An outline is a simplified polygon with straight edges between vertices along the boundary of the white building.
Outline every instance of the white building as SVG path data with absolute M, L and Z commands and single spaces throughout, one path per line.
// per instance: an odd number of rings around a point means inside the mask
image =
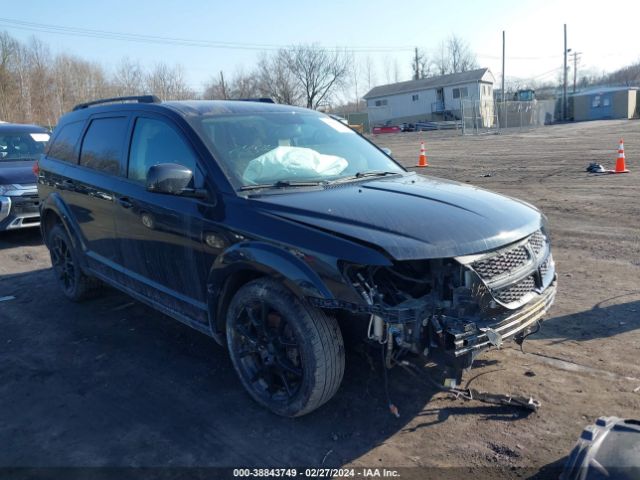
M 464 109 L 477 109 L 474 113 L 465 111 L 465 117 L 472 115 L 482 117 L 485 126 L 490 126 L 493 115 L 493 86 L 495 79 L 489 69 L 483 68 L 470 71 L 373 87 L 365 96 L 370 125 L 380 125 L 388 122 L 394 123 L 461 119 L 461 108 L 464 100 Z

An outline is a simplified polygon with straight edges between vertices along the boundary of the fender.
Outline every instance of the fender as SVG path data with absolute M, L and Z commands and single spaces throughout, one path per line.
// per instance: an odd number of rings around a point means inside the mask
M 334 296 L 317 273 L 306 263 L 292 252 L 265 242 L 256 241 L 237 243 L 218 256 L 210 271 L 207 283 L 207 301 L 209 308 L 209 317 L 212 334 L 220 342 L 222 338 L 221 333 L 224 329 L 224 314 L 223 309 L 233 292 L 224 291 L 228 281 L 236 275 L 241 273 L 267 275 L 280 281 L 300 298 L 311 297 L 332 300 Z
M 53 212 L 59 218 L 69 237 L 73 247 L 79 251 L 86 251 L 86 246 L 80 233 L 80 229 L 70 212 L 68 207 L 58 192 L 52 192 L 40 203 L 40 213 L 43 220 L 40 227 L 44 242 L 47 243 L 47 222 L 44 221 L 48 212 Z M 84 256 L 81 256 L 82 260 L 84 263 Z

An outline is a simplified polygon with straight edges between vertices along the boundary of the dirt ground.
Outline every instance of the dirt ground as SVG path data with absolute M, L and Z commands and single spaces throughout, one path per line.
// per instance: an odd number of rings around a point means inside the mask
M 422 477 L 426 472 L 453 473 L 452 477 L 553 478 L 583 428 L 604 414 L 638 419 L 640 402 L 640 121 L 606 121 L 546 127 L 524 132 L 462 137 L 450 132 L 437 132 L 381 135 L 373 139 L 408 167 L 417 161 L 420 138 L 426 141 L 430 166 L 423 173 L 466 182 L 529 201 L 548 215 L 559 279 L 558 297 L 540 333 L 526 340 L 523 353 L 513 344 L 481 355 L 476 368 L 464 376 L 475 388 L 483 391 L 531 395 L 543 403 L 539 412 L 528 414 L 510 408 L 451 399 L 400 371 L 390 371 L 391 398 L 401 410 L 399 420 L 387 412 L 379 369 L 357 352 L 348 353 L 344 382 L 334 400 L 306 417 L 292 420 L 275 417 L 256 405 L 243 390 L 223 349 L 212 340 L 114 291 L 80 305 L 66 302 L 54 284 L 47 253 L 35 230 L 0 234 L 0 297 L 16 297 L 0 302 L 0 466 L 140 466 L 173 467 L 244 466 L 405 467 L 404 476 Z M 589 175 L 583 170 L 592 160 L 613 168 L 619 137 L 624 136 L 630 175 Z

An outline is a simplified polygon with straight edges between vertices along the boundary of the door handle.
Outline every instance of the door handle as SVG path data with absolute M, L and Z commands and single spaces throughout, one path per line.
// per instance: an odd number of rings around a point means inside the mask
M 118 204 L 123 207 L 123 208 L 128 209 L 133 207 L 133 203 L 126 197 L 121 197 L 117 199 Z

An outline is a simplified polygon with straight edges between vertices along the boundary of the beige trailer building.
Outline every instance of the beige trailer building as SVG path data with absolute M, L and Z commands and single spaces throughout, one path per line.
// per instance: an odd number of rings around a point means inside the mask
M 638 87 L 603 87 L 599 88 L 594 88 L 577 93 L 572 96 L 573 110 L 573 115 L 574 121 L 580 121 L 606 119 L 624 119 L 637 118 L 639 113 L 638 108 Z
M 408 81 L 374 87 L 363 97 L 367 104 L 370 125 L 383 124 L 389 122 L 393 123 L 461 119 L 461 106 L 463 102 L 470 101 L 480 105 L 478 114 L 482 116 L 482 123 L 490 126 L 493 115 L 493 85 L 495 80 L 493 74 L 486 68 L 482 68 L 465 72 Z

